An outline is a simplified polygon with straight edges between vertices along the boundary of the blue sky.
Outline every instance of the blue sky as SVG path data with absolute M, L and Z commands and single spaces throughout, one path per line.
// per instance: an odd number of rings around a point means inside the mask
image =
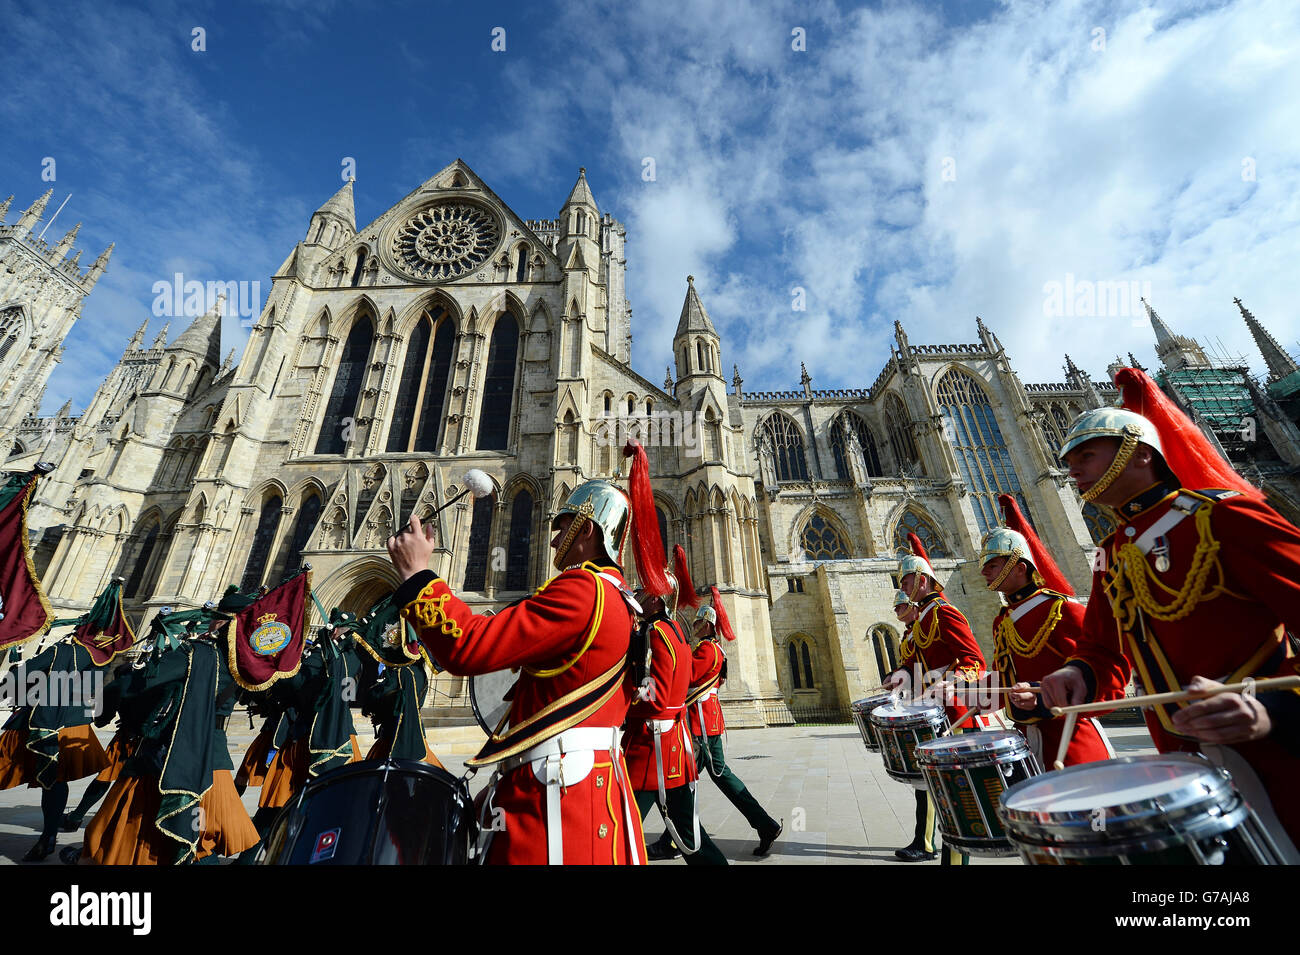
M 344 157 L 355 158 L 358 222 L 367 222 L 458 156 L 523 217 L 554 217 L 582 164 L 600 205 L 625 223 L 636 370 L 660 381 L 689 272 L 723 337 L 724 363 L 739 363 L 748 390 L 795 388 L 802 359 L 818 387 L 867 387 L 887 360 L 894 319 L 902 320 L 913 343 L 972 341 L 977 313 L 1002 339 L 1023 381 L 1060 381 L 1064 352 L 1099 379 L 1117 352 L 1154 362 L 1152 333 L 1137 309 L 1084 316 L 1051 313 L 1050 283 L 1137 282 L 1175 331 L 1217 339 L 1260 371 L 1262 363 L 1232 303 L 1237 294 L 1290 351 L 1300 351 L 1295 259 L 1300 237 L 1300 6 L 1286 0 L 1197 3 L 798 3 L 688 2 L 459 5 L 447 2 L 371 5 L 295 1 L 275 4 L 0 4 L 6 80 L 0 87 L 0 195 L 16 194 L 11 216 L 53 185 L 51 210 L 72 194 L 46 239 L 82 220 L 83 264 L 116 241 L 111 270 L 90 297 L 45 395 L 46 413 L 70 398 L 80 410 L 153 304 L 153 284 L 181 271 L 189 280 L 268 282 L 304 231 L 312 211 L 338 188 Z M 224 341 L 241 353 L 246 333 L 228 317 Z M 54 183 L 40 179 L 45 156 L 57 161 Z M 491 49 L 495 27 L 505 28 L 505 51 Z M 205 51 L 192 50 L 194 27 L 205 29 Z M 793 289 L 804 289 L 805 311 L 793 310 Z

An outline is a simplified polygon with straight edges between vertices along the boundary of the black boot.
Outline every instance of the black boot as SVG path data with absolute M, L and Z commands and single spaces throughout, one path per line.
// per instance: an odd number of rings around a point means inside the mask
M 783 819 L 772 828 L 759 833 L 760 841 L 758 846 L 753 850 L 753 854 L 760 857 L 766 856 L 775 841 L 783 831 Z
M 24 855 L 21 861 L 25 863 L 41 862 L 52 853 L 56 846 L 56 835 L 52 834 L 42 835 L 35 845 Z

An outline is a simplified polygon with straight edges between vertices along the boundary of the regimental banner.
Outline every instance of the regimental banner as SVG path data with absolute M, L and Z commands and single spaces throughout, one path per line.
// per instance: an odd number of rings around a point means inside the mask
M 264 690 L 281 678 L 292 676 L 298 672 L 305 645 L 307 610 L 310 600 L 310 571 L 298 575 L 274 588 L 234 615 L 227 629 L 227 662 L 233 678 L 243 688 L 252 691 Z
M 25 642 L 43 633 L 50 626 L 53 611 L 36 575 L 29 548 L 27 525 L 27 507 L 40 472 L 26 474 L 12 474 L 0 489 L 0 650 Z
M 120 578 L 115 580 L 98 597 L 87 615 L 79 619 L 72 638 L 81 644 L 89 653 L 93 663 L 97 666 L 107 665 L 118 654 L 130 649 L 135 640 L 135 635 L 122 610 L 122 582 Z

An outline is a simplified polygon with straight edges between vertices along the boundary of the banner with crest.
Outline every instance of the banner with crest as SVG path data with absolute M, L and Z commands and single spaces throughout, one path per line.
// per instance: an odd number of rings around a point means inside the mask
M 33 567 L 29 545 L 27 525 L 27 508 L 37 480 L 42 472 L 11 473 L 0 487 L 0 650 L 23 643 L 45 632 L 50 625 L 54 613 Z
M 310 571 L 305 571 L 273 588 L 234 614 L 227 628 L 227 661 L 231 675 L 240 686 L 249 691 L 263 691 L 280 679 L 297 673 L 301 664 L 307 630 L 307 613 L 310 600 Z

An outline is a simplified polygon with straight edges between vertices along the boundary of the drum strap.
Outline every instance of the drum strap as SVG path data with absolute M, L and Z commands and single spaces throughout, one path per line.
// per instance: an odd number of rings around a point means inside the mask
M 661 727 L 662 721 L 654 720 L 652 724 L 657 775 L 659 807 L 669 834 L 684 855 L 692 855 L 700 849 L 700 834 L 697 787 L 694 782 L 690 783 L 693 800 L 693 822 L 694 838 L 689 848 L 677 831 L 668 813 L 666 798 L 666 785 L 661 740 L 663 733 Z M 691 747 L 687 742 L 684 758 L 694 759 Z M 680 723 L 672 721 L 673 732 Z M 682 732 L 683 740 L 690 734 Z

